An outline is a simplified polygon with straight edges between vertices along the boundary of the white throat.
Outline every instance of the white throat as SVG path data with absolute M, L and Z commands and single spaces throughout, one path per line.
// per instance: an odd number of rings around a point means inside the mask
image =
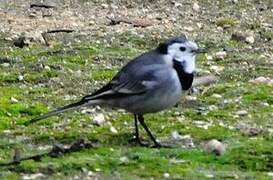
M 175 59 L 183 64 L 183 67 L 185 72 L 190 74 L 194 72 L 196 66 L 195 65 L 195 54 L 194 56 L 190 54 L 187 55 L 180 58 Z
M 187 73 L 193 73 L 195 69 L 195 56 L 190 55 L 192 56 L 188 57 L 183 57 L 185 58 L 183 62 L 184 66 L 184 71 Z

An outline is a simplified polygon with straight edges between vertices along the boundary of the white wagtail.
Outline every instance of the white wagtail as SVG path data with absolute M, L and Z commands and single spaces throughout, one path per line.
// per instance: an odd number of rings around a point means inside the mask
M 188 39 L 183 35 L 179 37 L 172 38 L 161 44 L 156 48 L 139 56 L 124 66 L 110 82 L 92 94 L 84 97 L 79 101 L 57 109 L 35 118 L 25 124 L 29 124 L 69 110 L 85 106 L 93 106 L 98 105 L 124 109 L 134 114 L 135 126 L 135 140 L 141 145 L 143 145 L 139 137 L 138 122 L 141 124 L 151 139 L 154 143 L 155 147 L 161 147 L 154 137 L 145 123 L 143 115 L 147 113 L 154 113 L 172 107 L 178 103 L 182 95 L 182 90 L 188 90 L 191 86 L 194 78 L 195 62 L 195 58 L 196 54 L 205 52 L 205 50 L 198 47 L 196 43 Z

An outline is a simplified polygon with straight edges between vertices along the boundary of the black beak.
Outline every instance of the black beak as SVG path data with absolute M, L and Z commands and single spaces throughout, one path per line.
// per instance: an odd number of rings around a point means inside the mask
M 195 50 L 192 50 L 192 52 L 198 54 L 203 53 L 207 53 L 208 51 L 208 49 L 206 48 L 199 48 Z

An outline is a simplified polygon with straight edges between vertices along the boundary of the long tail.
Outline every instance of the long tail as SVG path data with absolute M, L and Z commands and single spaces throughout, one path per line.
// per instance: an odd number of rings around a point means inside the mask
M 51 111 L 47 113 L 30 120 L 30 121 L 24 123 L 24 125 L 28 125 L 47 118 L 64 112 L 74 109 L 78 108 L 88 103 L 91 103 L 84 100 L 81 100 L 81 101 L 67 105 L 63 107 L 58 108 L 55 110 Z

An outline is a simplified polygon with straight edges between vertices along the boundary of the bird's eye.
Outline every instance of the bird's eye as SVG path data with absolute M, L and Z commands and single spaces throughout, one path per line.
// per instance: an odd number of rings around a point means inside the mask
M 184 52 L 186 49 L 185 47 L 180 47 L 180 49 L 179 47 L 180 51 Z

